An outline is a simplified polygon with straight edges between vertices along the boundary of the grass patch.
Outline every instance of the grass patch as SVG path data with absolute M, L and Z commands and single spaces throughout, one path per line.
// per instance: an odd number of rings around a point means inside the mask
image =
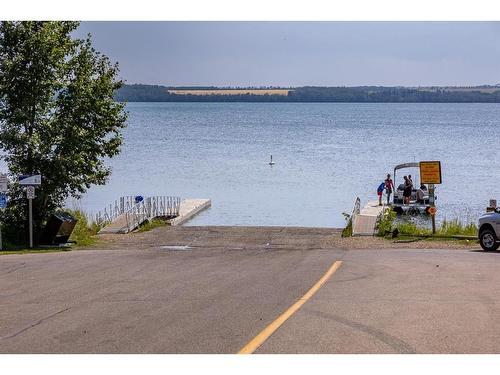
M 377 224 L 378 230 L 377 235 L 383 237 L 389 237 L 395 229 L 397 229 L 399 237 L 412 238 L 424 238 L 445 240 L 458 239 L 462 236 L 466 239 L 469 237 L 477 237 L 478 233 L 477 225 L 473 222 L 465 223 L 459 219 L 447 220 L 443 220 L 440 225 L 437 226 L 435 234 L 432 234 L 432 229 L 427 227 L 420 226 L 413 222 L 396 222 L 396 214 L 391 208 L 387 208 L 379 219 Z
M 98 242 L 97 234 L 101 228 L 101 227 L 94 223 L 90 223 L 85 212 L 81 209 L 67 209 L 67 208 L 62 211 L 69 213 L 78 220 L 68 241 L 74 241 L 77 246 L 92 246 Z M 27 244 L 13 244 L 5 240 L 3 244 L 5 250 L 0 250 L 0 255 L 15 254 L 40 253 L 70 251 L 71 247 L 38 247 L 31 249 L 27 248 Z
M 462 223 L 459 219 L 455 219 L 450 221 L 444 220 L 441 225 L 437 230 L 437 234 L 444 235 L 457 235 L 474 236 L 478 236 L 478 228 L 476 224 L 472 222 L 468 223 Z
M 474 223 L 464 223 L 457 219 L 449 221 L 445 219 L 436 229 L 435 237 L 469 236 L 477 237 L 478 231 L 477 225 Z M 400 234 L 404 235 L 429 236 L 433 236 L 431 228 L 423 228 L 418 226 L 414 223 L 398 223 L 396 226 Z
M 45 253 L 60 252 L 64 252 L 71 251 L 71 247 L 67 247 L 63 248 L 42 248 L 24 249 L 10 250 L 0 251 L 0 256 L 3 255 L 27 254 L 38 253 Z
M 167 225 L 167 223 L 165 220 L 157 218 L 151 220 L 146 222 L 143 224 L 138 228 L 138 232 L 146 232 L 158 227 L 162 227 Z
M 72 233 L 69 240 L 71 241 L 75 241 L 78 246 L 89 246 L 93 245 L 98 241 L 97 234 L 101 228 L 97 224 L 93 223 L 89 223 L 88 219 L 84 212 L 80 209 L 73 210 L 65 210 L 75 217 L 78 220 Z
M 432 235 L 432 230 L 428 228 L 418 226 L 418 225 L 412 222 L 401 222 L 403 223 L 398 223 L 394 226 L 396 227 L 400 235 L 405 235 L 410 236 L 414 235 L 418 236 L 427 235 Z

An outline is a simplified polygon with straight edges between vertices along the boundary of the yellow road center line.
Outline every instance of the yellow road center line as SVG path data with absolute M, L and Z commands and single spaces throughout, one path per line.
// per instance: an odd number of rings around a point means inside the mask
M 300 309 L 302 305 L 310 299 L 333 274 L 341 265 L 343 261 L 335 261 L 328 270 L 313 286 L 313 287 L 275 320 L 270 324 L 254 338 L 241 349 L 237 354 L 251 354 L 261 346 L 280 326 L 298 310 Z

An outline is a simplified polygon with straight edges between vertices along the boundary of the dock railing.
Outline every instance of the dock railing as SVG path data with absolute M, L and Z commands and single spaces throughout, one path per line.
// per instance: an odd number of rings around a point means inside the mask
M 168 196 L 158 196 L 148 197 L 137 203 L 134 196 L 125 196 L 120 198 L 94 215 L 93 221 L 100 226 L 104 226 L 115 221 L 120 215 L 125 215 L 128 229 L 137 223 L 136 227 L 144 221 L 157 217 L 173 218 L 179 215 L 180 197 Z
M 127 232 L 133 230 L 146 221 L 157 217 L 168 218 L 172 218 L 179 215 L 180 199 L 179 197 L 162 196 L 155 196 L 153 197 L 148 197 L 142 201 L 137 203 L 125 212 L 125 220 L 127 228 Z
M 354 223 L 354 221 L 355 217 L 359 214 L 361 209 L 360 204 L 360 199 L 361 198 L 357 197 L 354 204 L 352 212 L 351 217 L 352 222 Z
M 104 225 L 113 221 L 119 216 L 132 208 L 135 204 L 135 196 L 123 196 L 113 202 L 113 203 L 101 210 L 96 213 L 93 219 L 94 222 L 100 226 Z

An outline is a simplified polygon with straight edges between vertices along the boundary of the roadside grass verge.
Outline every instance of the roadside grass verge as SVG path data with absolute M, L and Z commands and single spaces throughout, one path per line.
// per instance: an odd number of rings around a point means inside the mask
M 25 249 L 27 248 L 22 249 L 4 250 L 0 251 L 0 256 L 3 255 L 27 254 L 36 253 L 45 253 L 60 252 L 64 252 L 71 251 L 71 247 L 66 247 L 62 248 L 41 248 Z
M 428 236 L 445 238 L 443 237 L 464 236 L 477 237 L 478 229 L 475 223 L 463 223 L 458 219 L 454 219 L 449 221 L 445 219 L 436 229 L 435 235 L 433 235 L 431 229 L 418 226 L 414 223 L 398 223 L 394 226 L 398 229 L 400 235 L 415 236 Z
M 476 224 L 472 222 L 468 223 L 462 223 L 459 219 L 455 219 L 450 221 L 444 220 L 436 233 L 443 235 L 452 235 L 477 236 L 478 234 L 478 228 Z
M 396 222 L 396 213 L 390 208 L 385 210 L 378 223 L 378 237 L 394 238 L 393 233 L 397 231 L 397 237 L 412 238 L 412 237 L 435 240 L 437 239 L 444 240 L 476 240 L 478 233 L 477 225 L 473 222 L 465 223 L 458 218 L 450 220 L 444 219 L 439 226 L 437 226 L 435 235 L 432 233 L 432 229 L 420 226 L 413 222 Z
M 69 209 L 67 208 L 62 211 L 67 212 L 76 218 L 77 222 L 69 239 L 69 241 L 75 241 L 75 246 L 82 247 L 95 245 L 98 241 L 97 233 L 101 229 L 96 223 L 90 223 L 87 216 L 83 210 L 79 209 Z M 57 252 L 70 251 L 73 246 L 61 247 L 49 247 L 41 246 L 30 249 L 25 246 L 27 245 L 18 245 L 4 242 L 4 250 L 0 250 L 0 255 L 17 254 L 42 253 Z

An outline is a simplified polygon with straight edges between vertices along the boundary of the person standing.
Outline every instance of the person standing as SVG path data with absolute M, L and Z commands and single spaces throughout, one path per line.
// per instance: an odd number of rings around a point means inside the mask
M 385 188 L 387 196 L 387 205 L 391 204 L 390 203 L 390 197 L 394 189 L 394 186 L 393 181 L 390 174 L 387 174 L 387 177 L 385 181 Z
M 409 204 L 412 190 L 412 184 L 410 179 L 406 176 L 404 176 L 404 189 L 403 194 L 404 200 L 404 204 Z
M 385 182 L 383 182 L 378 186 L 377 190 L 377 194 L 379 199 L 379 206 L 382 206 L 382 195 L 385 188 Z

